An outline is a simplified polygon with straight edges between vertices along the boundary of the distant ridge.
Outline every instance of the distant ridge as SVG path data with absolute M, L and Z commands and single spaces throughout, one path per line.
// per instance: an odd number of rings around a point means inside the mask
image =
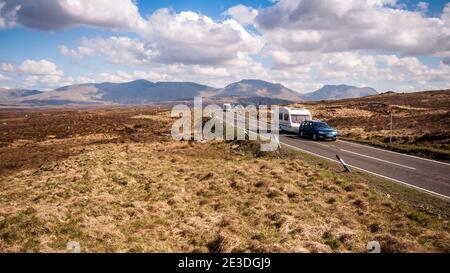
M 363 88 L 342 84 L 340 85 L 325 85 L 321 88 L 313 92 L 301 95 L 301 98 L 308 101 L 332 100 L 336 100 L 350 98 L 356 98 L 363 97 L 371 95 L 376 95 L 379 93 L 375 89 L 368 87 L 361 87 Z
M 1 104 L 34 105 L 38 106 L 53 105 L 120 104 L 148 104 L 171 101 L 190 100 L 196 96 L 201 96 L 212 101 L 225 101 L 229 98 L 234 98 L 234 101 L 241 102 L 245 101 L 250 102 L 287 103 L 292 102 L 350 98 L 354 98 L 377 94 L 376 90 L 368 87 L 360 88 L 347 85 L 326 85 L 313 93 L 301 94 L 278 83 L 271 83 L 266 81 L 254 79 L 245 79 L 238 82 L 232 83 L 223 88 L 216 88 L 192 82 L 153 82 L 145 80 L 138 80 L 121 83 L 92 83 L 71 85 L 58 88 L 52 91 L 43 92 L 37 90 L 15 89 L 0 89 L 0 96 Z
M 300 101 L 301 99 L 299 93 L 288 88 L 282 85 L 268 82 L 262 80 L 250 79 L 245 79 L 238 82 L 233 83 L 228 85 L 224 88 L 220 90 L 216 96 L 229 96 L 252 97 L 264 97 L 274 99 L 286 100 L 293 101 Z

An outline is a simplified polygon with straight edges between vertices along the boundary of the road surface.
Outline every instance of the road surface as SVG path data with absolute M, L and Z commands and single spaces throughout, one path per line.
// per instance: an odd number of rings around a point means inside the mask
M 448 200 L 450 200 L 450 164 L 446 163 L 394 152 L 373 147 L 340 140 L 334 141 L 314 141 L 302 138 L 295 134 L 279 133 L 279 140 L 282 145 L 290 147 L 316 156 L 338 162 L 335 155 L 339 155 L 351 169 L 355 169 L 388 179 L 397 183 L 403 184 Z M 236 118 L 243 120 L 242 116 Z
M 301 138 L 297 135 L 280 133 L 279 140 L 283 144 L 320 157 L 336 161 L 336 155 L 343 159 L 350 167 L 350 169 L 357 169 L 407 185 L 450 200 L 450 164 L 407 155 L 340 140 L 334 142 L 330 141 L 313 141 Z

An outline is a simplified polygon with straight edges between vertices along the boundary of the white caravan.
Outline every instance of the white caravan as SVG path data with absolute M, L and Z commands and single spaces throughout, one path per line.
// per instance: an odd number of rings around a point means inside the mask
M 223 110 L 224 112 L 228 112 L 232 110 L 232 107 L 230 103 L 224 103 L 223 106 Z
M 279 120 L 280 130 L 282 131 L 286 131 L 294 133 L 298 133 L 300 124 L 304 121 L 312 119 L 310 111 L 306 109 L 302 108 L 303 109 L 295 108 L 283 107 L 279 109 Z

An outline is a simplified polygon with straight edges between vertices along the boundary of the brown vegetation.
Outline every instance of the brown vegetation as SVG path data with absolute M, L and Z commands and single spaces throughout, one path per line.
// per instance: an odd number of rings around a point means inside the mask
M 2 134 L 0 152 L 0 252 L 58 252 L 66 251 L 68 241 L 78 241 L 85 252 L 362 252 L 366 251 L 367 242 L 378 239 L 383 251 L 396 252 L 433 251 L 450 252 L 449 215 L 449 204 L 439 200 L 445 209 L 435 210 L 417 202 L 413 205 L 376 186 L 377 182 L 366 175 L 342 173 L 336 167 L 290 150 L 282 150 L 272 153 L 259 153 L 256 142 L 214 142 L 210 143 L 176 142 L 169 137 L 170 119 L 166 110 L 128 109 L 7 113 L 0 114 L 6 134 Z

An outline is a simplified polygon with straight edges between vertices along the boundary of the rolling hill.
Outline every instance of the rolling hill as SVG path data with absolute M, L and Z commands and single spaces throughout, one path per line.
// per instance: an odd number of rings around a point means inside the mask
M 145 80 L 138 80 L 122 83 L 94 83 L 71 85 L 44 92 L 36 90 L 16 89 L 0 89 L 0 104 L 5 105 L 23 105 L 34 106 L 67 105 L 112 104 L 146 104 L 185 100 L 190 100 L 196 96 L 201 96 L 211 101 L 226 101 L 244 103 L 264 102 L 269 104 L 308 101 L 330 100 L 348 98 L 354 98 L 377 94 L 376 90 L 368 87 L 362 88 L 346 85 L 326 85 L 313 93 L 301 94 L 280 84 L 254 79 L 246 79 L 238 82 L 232 83 L 223 88 L 216 88 L 191 82 L 152 82 Z
M 260 97 L 293 101 L 300 101 L 301 98 L 299 93 L 288 88 L 280 84 L 276 84 L 260 80 L 248 79 L 227 85 L 224 89 L 223 87 L 216 96 L 229 97 L 237 96 L 240 97 Z
M 44 93 L 41 91 L 36 90 L 18 89 L 10 89 L 0 88 L 0 104 L 5 103 L 12 102 L 21 101 L 23 98 Z
M 325 85 L 321 88 L 313 92 L 301 95 L 301 99 L 308 101 L 333 100 L 345 99 L 350 98 L 356 98 L 363 97 L 371 95 L 375 95 L 379 93 L 375 89 L 368 87 L 364 87 L 360 88 L 353 86 L 343 84 L 341 85 Z

